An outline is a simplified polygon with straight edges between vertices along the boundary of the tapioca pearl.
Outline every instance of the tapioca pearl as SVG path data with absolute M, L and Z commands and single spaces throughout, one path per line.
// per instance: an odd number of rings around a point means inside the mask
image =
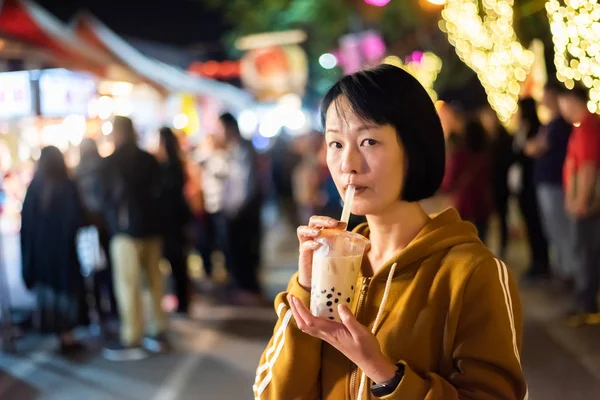
M 334 304 L 330 301 L 329 301 L 325 304 L 329 307 L 330 307 Z
M 331 292 L 335 292 L 335 288 L 333 288 L 332 287 Z
M 339 303 L 339 299 L 336 298 L 335 301 L 336 304 Z
M 329 299 L 330 299 L 334 296 L 332 294 L 328 294 L 327 297 Z
M 340 292 L 338 292 L 338 296 L 342 296 L 342 293 Z
M 354 290 L 354 286 L 351 286 L 351 290 Z
M 326 293 L 326 290 L 322 290 L 321 293 L 324 294 Z
M 331 320 L 335 320 L 335 318 L 330 316 L 329 319 Z
M 348 297 L 346 300 L 347 303 L 350 303 L 351 301 L 350 297 L 349 299 Z
M 329 310 L 332 314 L 334 312 L 333 308 L 330 308 Z

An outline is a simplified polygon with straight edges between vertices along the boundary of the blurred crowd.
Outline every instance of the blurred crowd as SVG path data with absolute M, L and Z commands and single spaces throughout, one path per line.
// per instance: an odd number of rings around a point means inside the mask
M 600 323 L 597 300 L 600 269 L 600 187 L 598 183 L 600 162 L 600 117 L 589 112 L 587 106 L 587 89 L 578 87 L 570 91 L 558 84 L 550 83 L 545 86 L 540 105 L 532 98 L 520 98 L 513 134 L 509 134 L 490 107 L 468 112 L 458 103 L 444 103 L 438 108 L 447 141 L 446 172 L 441 193 L 459 212 L 463 218 L 472 222 L 477 228 L 481 239 L 486 242 L 490 218 L 496 216 L 499 241 L 498 255 L 504 258 L 510 236 L 508 220 L 508 206 L 511 195 L 516 198 L 526 233 L 526 238 L 531 257 L 523 279 L 526 284 L 552 280 L 573 295 L 573 307 L 565 317 L 568 324 L 575 326 Z
M 242 306 L 262 306 L 265 302 L 259 279 L 263 231 L 262 211 L 267 203 L 275 205 L 279 211 L 279 223 L 291 232 L 312 214 L 339 216 L 342 208 L 338 192 L 326 167 L 324 137 L 319 131 L 297 138 L 281 132 L 268 152 L 257 153 L 252 144 L 241 136 L 237 121 L 230 113 L 220 115 L 217 129 L 192 147 L 183 134 L 166 127 L 160 128 L 157 148 L 149 151 L 140 148 L 133 121 L 126 117 L 116 117 L 113 123 L 114 152 L 106 158 L 101 157 L 95 140 L 85 138 L 80 146 L 80 163 L 70 171 L 60 150 L 51 146 L 43 149 L 23 203 L 21 237 L 24 282 L 37 298 L 33 324 L 37 331 L 58 335 L 61 351 L 74 353 L 83 347 L 73 336 L 74 327 L 94 323 L 104 332 L 117 320 L 121 328 L 117 340 L 108 340 L 102 355 L 114 361 L 140 359 L 154 352 L 168 351 L 170 346 L 166 333 L 166 308 L 187 317 L 195 295 L 206 296 L 214 300 Z M 204 273 L 200 280 L 190 276 L 189 255 L 193 252 L 200 254 Z M 225 282 L 215 278 L 214 260 L 222 260 L 227 273 Z M 160 260 L 169 261 L 171 274 L 166 281 Z M 165 297 L 165 287 L 172 289 L 172 297 Z M 356 217 L 350 224 L 355 225 L 362 220 Z

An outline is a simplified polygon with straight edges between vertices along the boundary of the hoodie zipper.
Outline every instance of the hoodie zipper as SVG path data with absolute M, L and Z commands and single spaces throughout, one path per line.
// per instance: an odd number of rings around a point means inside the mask
M 367 294 L 370 282 L 372 278 L 371 277 L 363 278 L 363 281 L 357 304 L 356 315 L 355 315 L 358 321 L 362 310 L 363 304 Z M 355 399 L 357 394 L 356 393 L 356 381 L 358 370 L 358 366 L 352 366 L 351 372 L 350 387 L 352 394 L 350 399 Z

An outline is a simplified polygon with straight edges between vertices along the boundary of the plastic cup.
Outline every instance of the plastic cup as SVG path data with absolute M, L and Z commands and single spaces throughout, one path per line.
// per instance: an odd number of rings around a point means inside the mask
M 315 240 L 323 245 L 313 253 L 310 311 L 313 315 L 330 320 L 341 322 L 338 310 L 338 304 L 344 304 L 350 307 L 353 302 L 364 251 L 369 241 L 363 236 L 355 233 L 339 230 L 324 229 L 320 237 Z

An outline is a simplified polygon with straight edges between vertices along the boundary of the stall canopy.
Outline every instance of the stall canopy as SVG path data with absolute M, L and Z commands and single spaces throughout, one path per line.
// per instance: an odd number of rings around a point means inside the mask
M 104 55 L 86 45 L 77 39 L 63 23 L 55 17 L 33 2 L 26 0 L 0 0 L 0 34 L 35 46 L 44 50 L 53 56 L 55 65 L 68 68 L 88 70 L 100 76 L 104 76 L 107 67 L 110 60 Z
M 56 57 L 49 52 L 41 48 L 29 44 L 21 40 L 16 40 L 0 34 L 0 72 L 10 71 L 9 61 L 17 65 L 17 69 L 26 69 L 27 66 L 34 66 L 42 68 L 46 66 L 52 66 L 56 65 Z
M 217 81 L 193 76 L 181 69 L 148 57 L 144 55 L 93 16 L 86 12 L 78 13 L 72 25 L 77 37 L 81 40 L 109 54 L 111 58 L 118 60 L 123 64 L 148 81 L 156 83 L 171 92 L 191 93 L 197 95 L 206 95 L 220 100 L 235 110 L 243 110 L 251 105 L 252 99 L 248 93 L 232 85 Z
M 145 56 L 89 13 L 84 12 L 77 15 L 72 24 L 72 29 L 34 2 L 27 0 L 0 0 L 0 35 L 15 39 L 36 47 L 51 55 L 54 66 L 72 69 L 87 70 L 102 78 L 135 82 L 144 81 L 164 92 L 176 92 L 210 96 L 221 101 L 234 111 L 242 110 L 252 105 L 252 97 L 240 88 L 221 82 L 193 76 L 182 70 Z

